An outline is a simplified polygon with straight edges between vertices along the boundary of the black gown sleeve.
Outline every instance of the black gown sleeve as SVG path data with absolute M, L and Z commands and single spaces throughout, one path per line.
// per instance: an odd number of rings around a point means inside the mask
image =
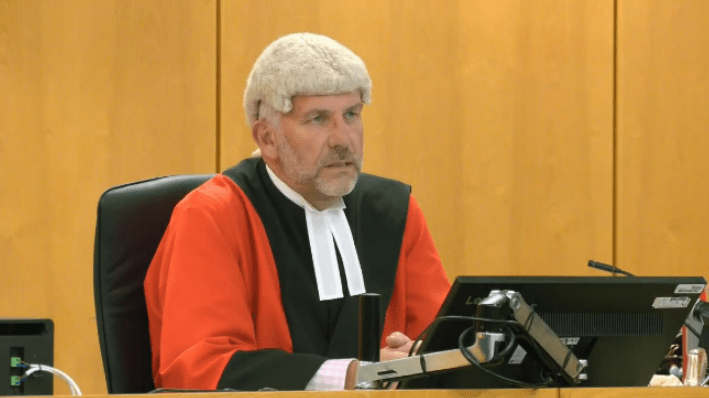
M 231 358 L 224 370 L 217 386 L 218 390 L 231 389 L 243 391 L 257 391 L 263 389 L 270 389 L 292 391 L 303 390 L 314 375 L 327 358 L 318 355 L 298 353 L 292 354 L 276 349 L 265 349 L 253 351 L 236 352 Z

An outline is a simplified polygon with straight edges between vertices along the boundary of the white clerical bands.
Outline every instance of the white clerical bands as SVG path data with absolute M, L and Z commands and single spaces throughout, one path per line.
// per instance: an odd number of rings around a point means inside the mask
M 343 202 L 339 207 L 318 211 L 306 203 L 305 210 L 306 220 L 317 285 L 321 300 L 329 300 L 343 297 L 342 284 L 334 245 L 335 241 L 339 249 L 350 295 L 357 295 L 365 293 L 364 283 L 360 264 L 355 247 L 351 231 L 343 210 L 345 206 Z
M 361 268 L 350 227 L 344 212 L 345 205 L 342 199 L 333 207 L 320 211 L 314 208 L 300 195 L 289 187 L 282 181 L 267 167 L 268 173 L 277 188 L 288 198 L 295 203 L 304 208 L 308 234 L 318 290 L 321 301 L 342 298 L 343 293 L 340 273 L 335 248 L 335 242 L 339 250 L 342 261 L 349 292 L 352 296 L 365 293 L 365 287 Z

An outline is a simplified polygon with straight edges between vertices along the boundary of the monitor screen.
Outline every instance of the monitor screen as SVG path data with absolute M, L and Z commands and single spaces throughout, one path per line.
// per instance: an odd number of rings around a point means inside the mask
M 27 378 L 22 378 L 28 369 L 21 364 L 26 363 L 53 366 L 54 352 L 54 325 L 52 319 L 17 319 L 0 317 L 0 365 L 0 396 L 19 395 L 53 395 L 53 375 L 38 372 Z
M 563 341 L 579 359 L 587 360 L 584 379 L 579 386 L 591 387 L 624 386 L 647 386 L 657 370 L 706 284 L 704 277 L 464 277 L 456 279 L 439 312 L 438 316 L 476 316 L 476 305 L 493 290 L 511 290 L 520 293 L 523 298 Z M 400 388 L 502 388 L 511 386 L 473 367 L 460 369 L 402 382 Z M 505 377 L 531 384 L 543 382 L 541 365 L 519 345 L 501 363 L 487 368 Z M 421 344 L 420 354 L 458 348 L 458 336 L 471 325 L 471 321 L 449 320 L 432 323 Z

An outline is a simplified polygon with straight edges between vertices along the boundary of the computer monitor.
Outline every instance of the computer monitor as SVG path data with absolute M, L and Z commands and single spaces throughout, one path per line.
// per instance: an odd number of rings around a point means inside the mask
M 39 364 L 53 366 L 54 352 L 54 325 L 52 319 L 17 319 L 0 317 L 0 396 L 21 395 L 53 395 L 53 378 L 51 374 L 37 372 L 25 380 L 21 378 L 27 370 L 21 363 Z
M 704 277 L 463 277 L 456 279 L 439 312 L 438 316 L 475 316 L 477 303 L 493 290 L 510 290 L 518 292 L 573 352 L 577 358 L 587 360 L 586 379 L 578 385 L 587 387 L 646 386 L 657 370 L 706 284 Z M 502 388 L 511 386 L 473 367 L 465 368 L 402 382 L 400 388 Z M 516 347 L 505 360 L 489 369 L 508 378 L 532 384 L 542 383 L 541 365 L 521 347 Z M 457 348 L 459 335 L 473 323 L 469 321 L 451 320 L 433 324 L 422 341 L 419 353 L 428 353 Z

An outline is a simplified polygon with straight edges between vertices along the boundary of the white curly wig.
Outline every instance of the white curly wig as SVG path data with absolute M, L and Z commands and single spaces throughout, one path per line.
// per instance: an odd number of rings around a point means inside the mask
M 295 33 L 280 38 L 269 45 L 257 59 L 247 81 L 244 97 L 244 106 L 249 127 L 259 118 L 259 106 L 262 101 L 283 114 L 289 113 L 293 106 L 291 98 L 296 95 L 331 95 L 359 91 L 363 102 L 370 103 L 372 84 L 364 63 L 359 57 L 346 47 L 329 37 L 310 33 Z

